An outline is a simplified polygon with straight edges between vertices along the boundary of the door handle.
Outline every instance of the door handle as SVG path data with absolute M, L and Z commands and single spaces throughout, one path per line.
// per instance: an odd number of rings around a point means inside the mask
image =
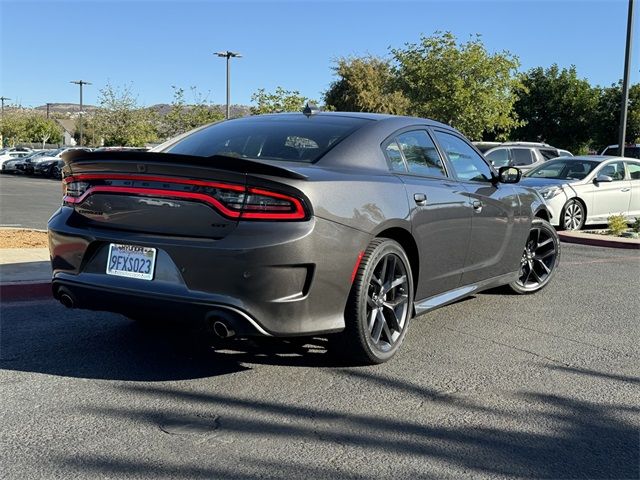
M 473 208 L 476 213 L 480 213 L 482 209 L 483 205 L 483 203 L 482 202 L 478 200 L 474 200 L 472 203 Z
M 630 191 L 630 188 L 624 188 L 620 191 L 622 192 L 626 192 Z
M 425 206 L 427 203 L 427 198 L 426 194 L 422 193 L 417 193 L 415 194 L 414 195 L 414 200 L 417 206 Z

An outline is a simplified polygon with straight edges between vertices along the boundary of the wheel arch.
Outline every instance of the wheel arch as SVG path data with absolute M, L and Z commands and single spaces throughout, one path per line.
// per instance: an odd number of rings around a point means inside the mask
M 376 234 L 376 238 L 388 238 L 398 242 L 405 252 L 409 260 L 412 273 L 414 294 L 418 286 L 420 262 L 419 259 L 419 251 L 415 240 L 410 232 L 403 228 L 399 227 L 390 227 Z

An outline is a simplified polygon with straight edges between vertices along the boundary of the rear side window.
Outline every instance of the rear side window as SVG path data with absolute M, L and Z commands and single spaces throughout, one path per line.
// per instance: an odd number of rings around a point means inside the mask
M 532 156 L 532 152 L 530 149 L 518 148 L 512 148 L 511 153 L 513 161 L 513 166 L 523 166 L 532 164 L 534 160 Z
M 538 149 L 539 152 L 545 160 L 550 160 L 559 156 L 559 151 L 554 149 Z
M 396 140 L 405 158 L 409 172 L 414 174 L 427 176 L 442 177 L 446 176 L 444 168 L 436 147 L 426 131 L 422 130 L 417 130 L 403 133 L 397 136 Z
M 640 180 L 640 163 L 632 162 L 626 162 L 628 173 L 629 171 L 630 179 L 635 180 Z
M 387 156 L 391 167 L 391 170 L 395 172 L 401 172 L 406 173 L 406 169 L 404 161 L 401 153 L 400 148 L 395 140 L 388 144 L 385 150 Z
M 196 131 L 166 148 L 163 152 L 206 157 L 216 155 L 222 155 L 243 158 L 283 161 L 314 162 L 332 147 L 371 120 L 361 118 L 324 115 L 316 115 L 308 117 L 304 115 L 286 114 L 250 117 L 221 122 Z

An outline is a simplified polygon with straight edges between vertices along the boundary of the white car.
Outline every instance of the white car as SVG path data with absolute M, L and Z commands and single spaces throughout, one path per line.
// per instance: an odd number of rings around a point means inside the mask
M 609 216 L 616 214 L 624 214 L 629 222 L 640 216 L 640 160 L 626 157 L 594 156 L 577 156 L 573 157 L 563 157 L 548 161 L 525 174 L 520 184 L 536 189 L 545 200 L 553 216 L 551 220 L 552 225 L 569 230 L 578 230 L 587 224 L 606 223 Z
M 32 153 L 32 149 L 24 147 L 13 147 L 11 148 L 7 148 L 0 150 L 0 169 L 5 171 L 5 163 L 14 160 L 24 157 Z

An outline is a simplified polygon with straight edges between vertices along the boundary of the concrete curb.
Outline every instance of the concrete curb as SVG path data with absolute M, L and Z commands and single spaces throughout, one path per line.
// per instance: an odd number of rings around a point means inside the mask
M 569 232 L 561 231 L 557 233 L 561 241 L 569 243 L 612 248 L 633 249 L 640 250 L 640 240 L 635 239 L 614 237 L 592 234 L 576 232 Z
M 36 282 L 18 282 L 0 283 L 0 299 L 2 302 L 11 301 L 24 301 L 48 298 L 52 298 L 51 282 L 38 281 Z

